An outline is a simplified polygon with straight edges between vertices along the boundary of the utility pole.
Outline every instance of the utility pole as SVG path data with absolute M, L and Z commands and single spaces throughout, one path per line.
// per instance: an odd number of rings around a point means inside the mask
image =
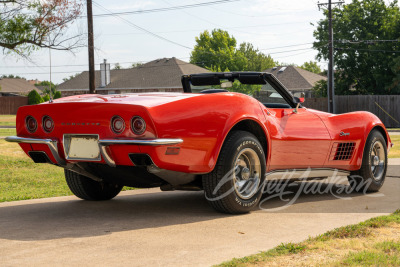
M 329 0 L 328 3 L 318 3 L 318 7 L 320 8 L 322 6 L 327 6 L 328 10 L 328 30 L 329 34 L 328 53 L 328 86 L 327 90 L 328 100 L 328 112 L 336 114 L 335 96 L 334 87 L 334 60 L 333 56 L 334 46 L 333 32 L 332 21 L 332 4 L 339 5 L 343 4 L 345 2 L 341 1 L 332 3 L 332 0 Z
M 51 50 L 50 45 L 51 47 L 51 43 L 50 32 L 49 34 L 49 71 L 50 77 L 49 94 L 49 103 L 52 103 L 53 102 L 52 87 L 52 63 Z
M 94 56 L 94 52 L 93 21 L 92 4 L 92 0 L 87 0 L 87 13 L 88 33 L 88 49 L 89 69 L 89 90 L 90 94 L 94 94 L 96 93 L 95 88 L 95 75 Z

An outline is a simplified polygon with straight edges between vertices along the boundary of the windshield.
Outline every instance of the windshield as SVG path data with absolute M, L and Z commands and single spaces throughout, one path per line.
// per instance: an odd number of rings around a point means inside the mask
M 258 100 L 266 105 L 271 104 L 286 104 L 285 107 L 290 107 L 287 102 L 283 97 L 268 81 L 264 81 L 264 84 L 245 84 L 241 83 L 238 79 L 231 80 L 225 79 L 219 79 L 219 81 L 216 80 L 211 82 L 214 85 L 193 85 L 192 81 L 188 82 L 191 88 L 191 92 L 196 93 L 201 93 L 208 92 L 205 90 L 218 89 L 226 90 L 230 92 L 236 92 L 245 94 L 257 98 Z M 194 83 L 198 84 L 199 82 L 195 80 Z
M 194 93 L 199 93 L 202 91 L 210 89 L 224 89 L 231 92 L 237 92 L 249 95 L 253 95 L 256 92 L 261 90 L 262 86 L 261 84 L 243 84 L 238 80 L 234 80 L 234 82 L 230 81 L 226 79 L 220 79 L 219 84 L 217 85 L 193 85 L 190 81 L 191 91 Z

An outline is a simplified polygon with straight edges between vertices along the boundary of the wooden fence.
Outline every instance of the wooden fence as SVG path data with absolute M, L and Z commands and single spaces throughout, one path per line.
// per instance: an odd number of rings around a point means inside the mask
M 0 113 L 1 115 L 5 115 L 9 114 L 11 115 L 16 114 L 19 107 L 21 106 L 28 105 L 28 97 L 16 96 L 2 96 L 4 97 L 0 97 Z
M 391 128 L 400 128 L 400 95 L 357 95 L 355 96 L 335 96 L 336 112 L 338 114 L 350 112 L 355 111 L 368 111 L 374 114 L 379 117 L 386 127 Z M 328 111 L 328 105 L 327 98 L 306 98 L 304 105 L 306 107 L 323 111 Z

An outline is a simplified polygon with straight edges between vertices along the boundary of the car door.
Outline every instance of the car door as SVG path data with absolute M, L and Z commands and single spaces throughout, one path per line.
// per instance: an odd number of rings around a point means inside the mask
M 270 135 L 270 152 L 267 163 L 268 165 L 268 171 L 276 170 L 293 169 L 323 168 L 328 154 L 331 142 L 331 138 L 325 125 L 319 117 L 305 108 L 300 107 L 297 111 L 293 108 L 276 92 L 269 92 L 268 97 L 264 98 L 263 110 L 266 119 L 265 123 Z M 268 88 L 270 91 L 275 89 Z

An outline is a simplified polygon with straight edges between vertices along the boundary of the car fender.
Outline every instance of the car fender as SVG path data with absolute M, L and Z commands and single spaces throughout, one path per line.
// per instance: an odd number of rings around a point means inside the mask
M 331 136 L 333 142 L 353 141 L 357 142 L 357 149 L 355 155 L 349 165 L 349 170 L 357 170 L 361 167 L 363 154 L 367 138 L 372 130 L 378 128 L 382 133 L 387 142 L 387 148 L 390 149 L 391 145 L 391 140 L 384 125 L 378 117 L 372 113 L 365 111 L 359 111 L 341 114 L 332 114 L 314 110 L 310 110 L 320 117 L 325 124 Z

